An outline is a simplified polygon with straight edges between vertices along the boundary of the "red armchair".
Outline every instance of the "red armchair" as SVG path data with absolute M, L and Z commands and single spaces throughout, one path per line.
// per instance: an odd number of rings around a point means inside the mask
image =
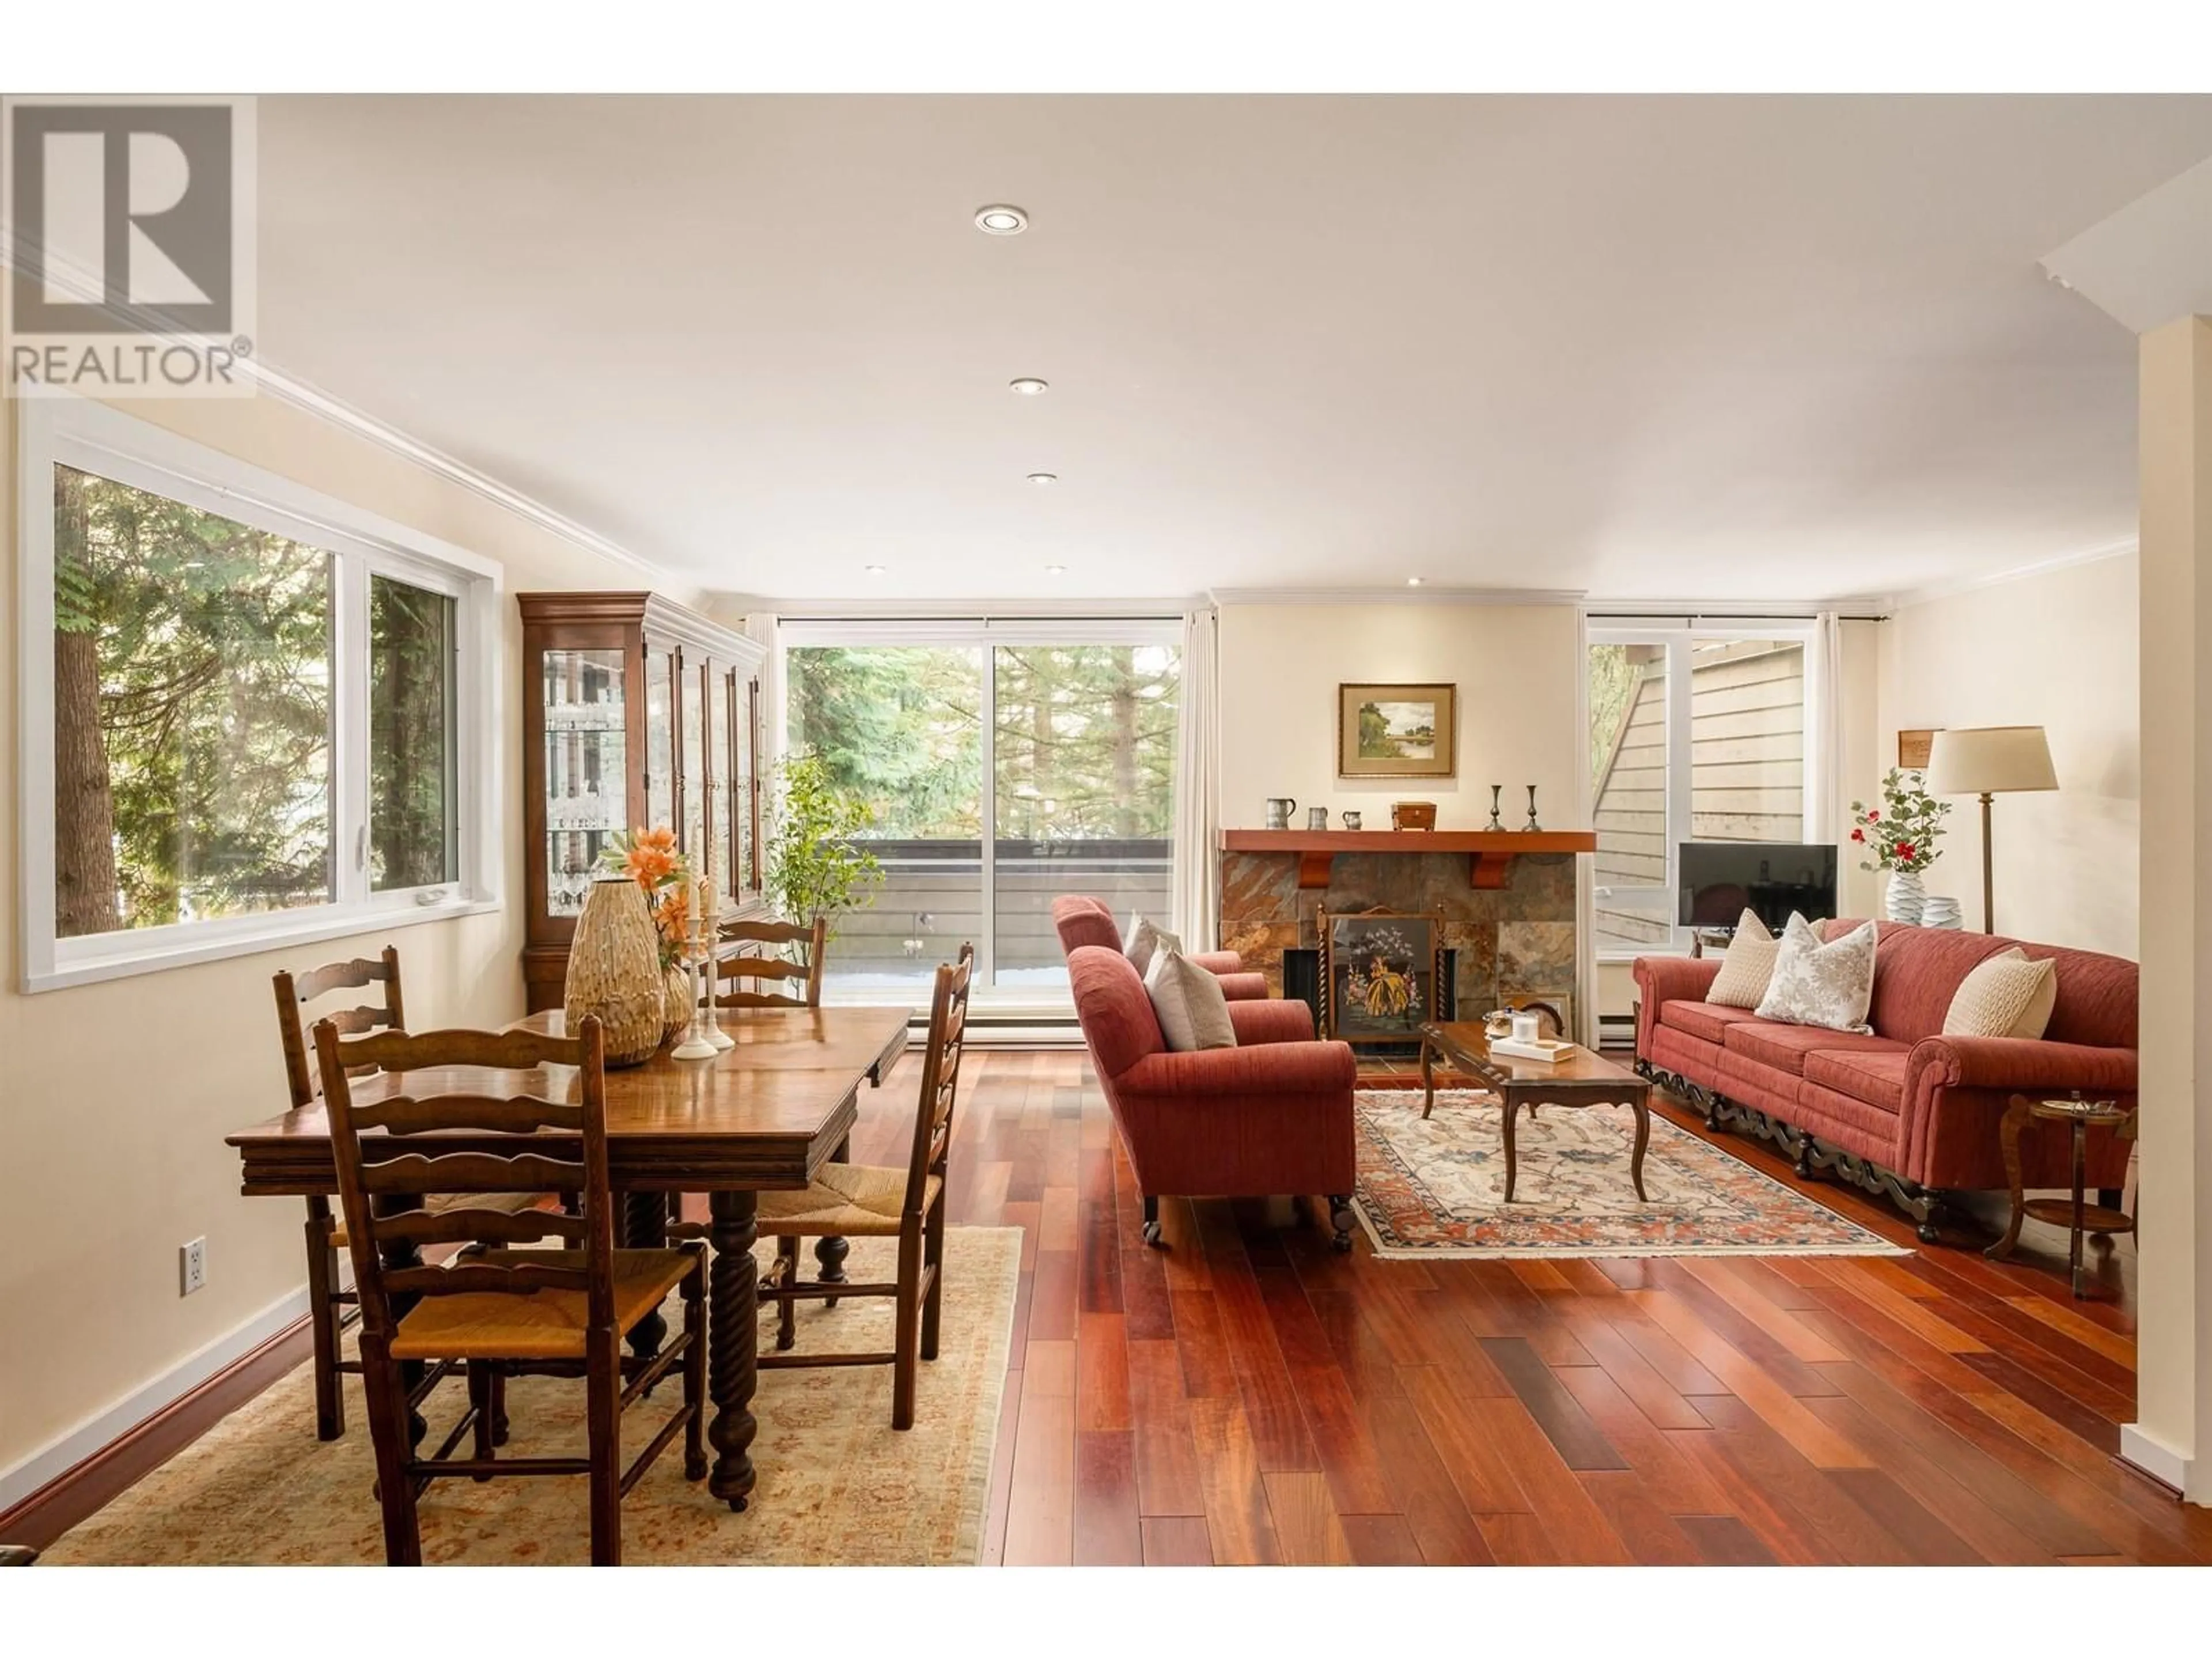
M 1064 896 L 1053 900 L 1052 915 L 1065 951 L 1071 958 L 1075 949 L 1090 945 L 1121 951 L 1124 945 L 1110 909 L 1103 901 L 1086 896 Z M 1244 971 L 1240 955 L 1233 951 L 1186 952 L 1187 957 L 1220 979 L 1225 997 L 1231 1001 L 1263 1000 L 1269 996 L 1264 974 Z
M 1238 1047 L 1179 1053 L 1167 1051 L 1149 996 L 1133 968 L 1117 948 L 1087 944 L 1073 948 L 1069 958 L 1075 1007 L 1092 1060 L 1137 1177 L 1148 1244 L 1158 1245 L 1158 1200 L 1162 1195 L 1253 1197 L 1318 1193 L 1328 1198 L 1336 1249 L 1351 1249 L 1356 1160 L 1352 1092 L 1357 1066 L 1348 1044 L 1313 1040 L 1312 1012 L 1304 1002 L 1279 1000 L 1231 1001 L 1228 1006 Z

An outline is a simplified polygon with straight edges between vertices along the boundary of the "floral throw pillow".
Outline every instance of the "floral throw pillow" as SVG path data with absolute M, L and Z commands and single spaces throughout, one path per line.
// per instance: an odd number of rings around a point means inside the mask
M 1863 1034 L 1872 1032 L 1867 1020 L 1874 981 L 1876 951 L 1876 927 L 1871 921 L 1831 943 L 1823 944 L 1815 927 L 1794 913 L 1783 933 L 1769 984 L 1755 1011 L 1759 1018 Z

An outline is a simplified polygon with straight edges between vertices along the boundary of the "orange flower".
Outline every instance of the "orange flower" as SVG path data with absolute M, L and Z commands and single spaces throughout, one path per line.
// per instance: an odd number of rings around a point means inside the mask
M 630 876 L 650 892 L 674 873 L 678 860 L 673 829 L 665 824 L 651 830 L 635 832 L 624 857 L 624 868 Z
M 659 898 L 655 912 L 656 923 L 663 938 L 672 942 L 683 943 L 690 934 L 691 884 L 682 881 L 668 888 Z

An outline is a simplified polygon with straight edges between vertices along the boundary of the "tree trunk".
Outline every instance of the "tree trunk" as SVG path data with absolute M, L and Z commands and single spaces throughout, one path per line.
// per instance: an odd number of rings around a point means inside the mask
M 72 617 L 56 629 L 54 755 L 56 936 L 74 937 L 113 931 L 118 926 L 113 799 L 104 734 L 100 726 L 99 635 L 91 617 Z M 82 571 L 88 562 L 88 528 L 82 477 L 70 468 L 56 468 L 56 562 Z
M 1136 775 L 1138 735 L 1138 702 L 1133 651 L 1127 647 L 1115 647 L 1113 652 L 1114 678 L 1111 696 L 1114 736 L 1112 769 L 1115 803 L 1115 822 L 1117 836 L 1132 838 L 1139 830 Z

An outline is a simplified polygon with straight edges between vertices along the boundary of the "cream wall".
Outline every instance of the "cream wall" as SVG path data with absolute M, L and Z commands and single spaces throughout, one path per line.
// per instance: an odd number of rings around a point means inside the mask
M 1573 606 L 1416 603 L 1370 605 L 1234 604 L 1218 608 L 1222 824 L 1228 828 L 1261 828 L 1266 798 L 1289 795 L 1304 810 L 1326 805 L 1334 829 L 1345 807 L 1363 811 L 1365 827 L 1387 829 L 1392 800 L 1434 800 L 1441 829 L 1478 829 L 1487 823 L 1492 782 L 1505 784 L 1502 813 L 1509 828 L 1525 823 L 1528 783 L 1537 785 L 1540 822 L 1547 830 L 1586 828 L 1577 798 L 1577 758 L 1587 751 L 1579 732 L 1579 620 Z M 1337 686 L 1342 682 L 1449 682 L 1458 685 L 1457 776 L 1449 779 L 1340 780 L 1335 775 Z
M 12 400 L 0 398 L 0 544 L 7 551 L 0 605 L 0 730 L 10 759 L 0 786 L 0 931 L 7 968 L 0 992 L 0 1508 L 45 1468 L 23 1463 L 297 1292 L 304 1279 L 299 1203 L 242 1197 L 224 1133 L 283 1109 L 285 1096 L 268 975 L 362 951 L 387 937 L 379 933 L 30 996 L 22 995 L 17 857 L 16 456 Z M 248 401 L 126 405 L 125 411 L 504 564 L 506 590 L 649 586 L 648 573 L 584 550 L 459 484 L 272 398 Z M 410 1015 L 443 1024 L 495 1024 L 522 1012 L 519 623 L 511 598 L 503 597 L 504 796 L 509 823 L 502 913 L 389 930 L 403 955 Z M 208 1285 L 188 1299 L 178 1294 L 178 1246 L 201 1235 L 207 1238 Z
M 2057 792 L 1998 796 L 1994 803 L 1995 882 L 1998 931 L 2017 938 L 2136 956 L 2142 781 L 2137 555 L 2130 552 L 2016 578 L 1899 609 L 1882 631 L 1880 752 L 1867 777 L 1849 779 L 1847 792 L 1865 795 L 1895 757 L 1898 729 L 2037 724 L 2045 726 L 2060 787 Z M 1961 796 L 1948 820 L 1942 855 L 1928 877 L 1929 890 L 1960 897 L 1968 928 L 1982 927 L 1979 803 Z

